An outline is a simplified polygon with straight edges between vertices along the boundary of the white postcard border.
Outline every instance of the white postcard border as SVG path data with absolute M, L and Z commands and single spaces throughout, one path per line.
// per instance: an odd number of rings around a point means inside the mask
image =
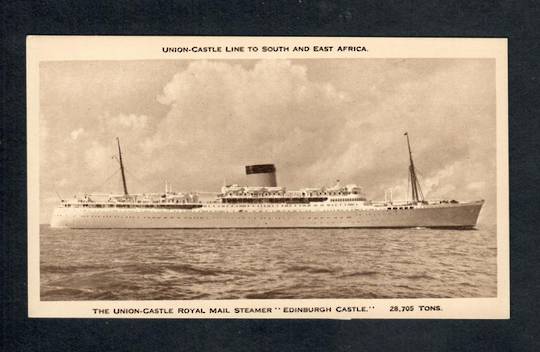
M 27 41 L 27 175 L 28 198 L 28 317 L 97 318 L 208 318 L 340 319 L 508 319 L 510 315 L 509 258 L 509 192 L 508 169 L 508 103 L 507 40 L 499 38 L 394 38 L 304 37 L 141 37 L 59 36 L 28 36 Z M 53 302 L 40 300 L 39 192 L 39 62 L 44 61 L 78 60 L 221 59 L 253 59 L 258 58 L 287 59 L 337 58 L 492 58 L 496 60 L 497 188 L 497 298 L 407 299 L 309 299 L 287 300 L 276 299 L 260 300 L 122 301 L 65 301 Z M 361 49 L 351 52 L 261 52 L 216 52 L 164 53 L 162 47 L 211 47 L 240 46 L 244 47 L 283 46 L 296 46 L 351 46 Z M 331 307 L 331 312 L 306 313 L 298 312 L 285 312 L 285 308 L 298 308 L 302 307 Z M 414 306 L 414 311 L 390 312 L 391 306 L 405 307 Z M 210 313 L 210 308 L 228 308 L 229 313 Z M 438 306 L 441 310 L 420 310 L 420 306 Z M 256 308 L 265 308 L 267 312 L 256 312 Z

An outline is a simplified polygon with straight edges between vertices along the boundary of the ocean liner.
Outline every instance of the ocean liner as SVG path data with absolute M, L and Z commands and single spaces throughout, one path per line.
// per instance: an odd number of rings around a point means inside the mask
M 383 201 L 371 201 L 366 198 L 361 188 L 353 184 L 343 185 L 338 182 L 334 187 L 308 188 L 292 191 L 276 184 L 276 167 L 272 164 L 246 165 L 246 185 L 225 185 L 212 201 L 202 201 L 196 192 L 186 193 L 174 192 L 166 185 L 164 193 L 138 194 L 128 193 L 120 143 L 117 137 L 118 159 L 123 183 L 123 194 L 87 194 L 63 201 L 52 212 L 51 227 L 84 229 L 89 228 L 296 228 L 399 228 L 422 227 L 445 228 L 474 228 L 484 200 L 470 201 L 443 200 L 429 201 L 424 199 L 413 160 L 409 137 L 406 133 L 409 156 L 409 175 L 411 199 L 404 201 L 393 201 L 391 196 Z

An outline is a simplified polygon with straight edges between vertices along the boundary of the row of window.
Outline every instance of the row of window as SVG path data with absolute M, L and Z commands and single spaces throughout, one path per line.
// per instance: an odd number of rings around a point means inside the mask
M 66 203 L 63 207 L 80 207 L 103 208 L 145 208 L 149 209 L 153 208 L 164 209 L 186 209 L 201 208 L 204 206 L 201 204 L 192 204 L 194 203 L 188 204 L 184 203 L 172 204 L 115 204 L 99 204 L 93 203 L 75 204 Z
M 335 198 L 330 200 L 333 202 L 337 202 L 350 201 L 363 201 L 366 199 L 360 198 Z
M 387 207 L 387 210 L 397 210 L 410 209 L 414 209 L 414 207 L 412 206 L 402 206 L 398 207 Z
M 324 202 L 329 198 L 323 197 L 309 198 L 293 197 L 288 198 L 222 198 L 222 202 L 227 204 L 234 203 L 246 203 L 250 204 L 269 203 L 283 203 L 288 204 L 286 203 L 299 204 L 305 204 L 313 202 Z
M 157 216 L 149 217 L 122 216 L 110 216 L 88 215 L 83 215 L 82 218 L 105 218 L 128 219 L 166 219 L 189 220 L 197 219 L 214 220 L 221 220 L 219 219 L 228 220 L 232 219 L 229 217 L 219 218 L 215 217 L 211 218 L 197 217 L 161 217 Z M 351 216 L 341 217 L 335 216 L 333 217 L 312 217 L 302 218 L 302 220 L 317 220 L 346 219 L 351 219 Z M 257 217 L 257 220 L 280 220 L 284 219 L 287 220 L 291 220 L 291 218 L 271 217 Z M 238 219 L 247 219 L 245 218 L 235 218 Z
M 346 205 L 349 206 L 354 206 L 357 204 L 351 203 L 345 204 L 269 204 L 271 205 L 265 204 L 234 204 L 216 205 L 210 204 L 205 206 L 205 208 L 244 208 L 265 207 L 276 208 L 291 207 L 295 208 L 302 207 L 326 206 L 332 206 L 334 207 Z
M 224 195 L 228 197 L 241 196 L 256 196 L 254 197 L 261 196 L 265 197 L 272 196 L 284 196 L 284 192 L 274 192 L 276 193 L 265 192 L 261 194 L 259 193 L 245 192 L 241 192 L 237 193 L 233 191 L 234 192 L 228 192 Z M 302 197 L 316 197 L 324 195 L 332 195 L 330 196 L 339 195 L 344 195 L 353 194 L 355 195 L 360 194 L 356 191 L 349 192 L 351 193 L 345 192 L 314 192 L 308 193 L 302 192 Z

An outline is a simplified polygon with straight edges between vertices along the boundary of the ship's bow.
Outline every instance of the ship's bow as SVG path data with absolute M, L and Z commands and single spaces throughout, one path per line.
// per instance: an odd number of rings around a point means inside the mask
M 485 201 L 481 200 L 480 201 L 476 201 L 456 204 L 439 212 L 435 222 L 437 222 L 431 226 L 437 227 L 472 228 L 476 226 L 480 211 Z

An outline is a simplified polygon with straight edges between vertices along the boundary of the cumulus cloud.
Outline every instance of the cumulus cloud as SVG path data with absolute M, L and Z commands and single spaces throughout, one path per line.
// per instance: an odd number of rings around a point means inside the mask
M 99 143 L 95 141 L 93 141 L 88 149 L 84 153 L 86 163 L 90 169 L 97 169 L 104 168 L 107 164 L 107 160 L 111 159 L 112 151 Z
M 486 182 L 484 181 L 475 181 L 477 182 L 472 182 L 467 185 L 467 188 L 470 190 L 478 191 L 479 190 L 484 190 L 486 186 Z
M 129 128 L 127 129 L 139 130 L 143 129 L 147 127 L 148 120 L 148 116 L 144 115 L 138 115 L 131 113 L 133 114 L 120 114 L 114 117 L 108 118 L 106 119 L 106 123 L 108 128 L 116 129 Z
M 328 154 L 332 144 L 339 144 L 339 136 L 347 122 L 347 115 L 341 111 L 348 100 L 346 92 L 339 91 L 330 84 L 314 82 L 308 78 L 306 67 L 283 60 L 258 62 L 251 69 L 226 63 L 202 61 L 193 63 L 184 71 L 175 75 L 158 98 L 161 103 L 170 106 L 170 111 L 160 124 L 154 136 L 146 142 L 148 147 L 174 146 L 170 153 L 160 150 L 161 156 L 175 160 L 174 164 L 186 170 L 197 168 L 204 170 L 212 169 L 217 173 L 221 170 L 234 173 L 233 169 L 241 170 L 245 163 L 274 162 L 281 166 L 295 165 L 300 170 L 316 162 L 320 157 Z M 163 171 L 163 166 L 170 166 L 158 159 L 154 163 L 155 170 Z
M 71 131 L 70 135 L 72 140 L 76 140 L 84 133 L 84 129 L 82 128 L 78 128 L 78 129 Z

